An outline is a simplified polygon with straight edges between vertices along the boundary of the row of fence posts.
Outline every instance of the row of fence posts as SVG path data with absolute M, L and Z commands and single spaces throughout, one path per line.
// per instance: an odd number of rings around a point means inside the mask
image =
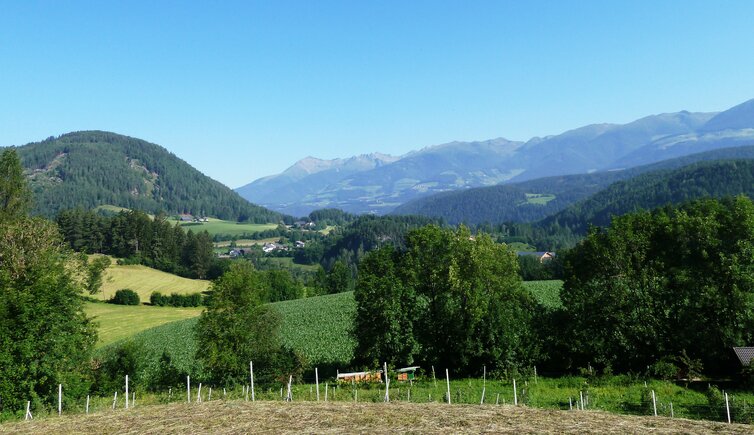
M 251 402 L 255 401 L 253 362 L 250 361 L 249 367 L 250 371 L 250 386 L 244 386 L 243 393 L 245 400 L 249 401 L 249 389 L 251 394 Z M 576 405 L 576 410 L 585 410 L 588 405 L 589 397 L 581 390 Z M 385 386 L 384 402 L 390 402 L 389 390 L 390 386 L 387 363 L 384 362 Z M 449 370 L 446 368 L 446 393 L 447 403 L 451 405 L 451 396 Z M 129 376 L 125 374 L 125 409 L 129 409 Z M 728 393 L 724 392 L 727 420 L 728 424 L 732 423 Z M 483 366 L 483 386 L 480 405 L 484 404 L 486 393 L 486 366 Z M 287 386 L 287 394 L 284 401 L 293 401 L 292 388 L 292 376 L 290 376 Z M 58 415 L 62 416 L 62 384 L 58 385 Z M 318 368 L 315 368 L 316 400 L 320 402 L 320 394 Z M 518 395 L 515 377 L 512 381 L 514 406 L 518 406 Z M 657 417 L 657 399 L 655 391 L 651 390 L 653 410 L 653 415 Z M 191 404 L 191 391 L 190 376 L 187 376 L 186 382 L 187 390 L 187 402 Z M 33 416 L 30 407 L 31 401 L 27 401 L 25 420 L 32 420 Z M 200 383 L 198 388 L 196 402 L 202 402 L 201 390 L 202 384 Z M 324 402 L 328 401 L 329 383 L 325 383 Z M 130 407 L 135 408 L 135 392 L 131 393 Z M 434 366 L 432 366 L 432 375 L 435 388 L 437 387 L 437 383 Z M 90 396 L 86 397 L 86 414 L 89 414 Z M 115 391 L 112 409 L 116 407 L 118 391 Z M 354 387 L 354 401 L 358 403 L 358 390 Z M 674 418 L 673 403 L 669 402 L 671 418 Z M 573 411 L 573 401 L 569 396 L 569 409 Z M 497 393 L 495 405 L 499 405 L 500 393 Z M 536 367 L 534 367 L 534 379 L 537 384 L 537 374 Z M 211 400 L 212 389 L 210 386 L 208 400 Z M 223 397 L 227 396 L 226 391 L 223 387 Z M 169 392 L 169 397 L 172 397 L 172 387 Z M 407 395 L 410 402 L 410 388 Z M 281 387 L 281 397 L 283 397 L 283 391 Z M 431 393 L 429 399 L 431 400 Z

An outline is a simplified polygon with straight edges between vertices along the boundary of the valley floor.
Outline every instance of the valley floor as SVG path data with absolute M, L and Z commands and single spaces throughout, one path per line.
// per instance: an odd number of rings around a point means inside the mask
M 329 403 L 260 401 L 254 402 L 216 400 L 211 402 L 144 406 L 131 409 L 100 412 L 90 415 L 80 414 L 60 417 L 52 416 L 33 421 L 12 422 L 0 425 L 0 433 L 142 433 L 147 434 L 180 433 L 208 433 L 219 434 L 264 432 L 281 433 L 385 433 L 403 432 L 422 433 L 617 433 L 751 433 L 752 426 L 660 417 L 626 416 L 597 411 L 564 411 L 537 409 L 528 407 L 397 403 Z

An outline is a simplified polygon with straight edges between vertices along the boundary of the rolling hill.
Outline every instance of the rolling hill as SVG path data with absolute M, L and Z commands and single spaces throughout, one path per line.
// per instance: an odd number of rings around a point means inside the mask
M 206 176 L 164 148 L 138 139 L 102 131 L 82 131 L 49 138 L 41 142 L 31 143 L 17 148 L 34 194 L 35 213 L 50 217 L 63 209 L 79 207 L 87 209 L 108 205 L 151 212 L 186 213 L 212 216 L 228 220 L 260 223 L 279 222 L 284 216 L 248 202 L 222 184 Z
M 343 162 L 364 161 L 365 156 L 329 161 L 307 158 L 297 163 L 281 174 L 264 178 L 238 189 L 242 196 L 278 211 L 302 215 L 319 208 L 332 207 L 355 213 L 372 213 L 383 214 L 411 201 L 439 193 L 532 180 L 547 177 L 626 169 L 699 152 L 729 147 L 754 145 L 754 99 L 721 113 L 691 113 L 686 111 L 648 116 L 626 124 L 593 124 L 552 136 L 533 138 L 525 142 L 511 141 L 503 138 L 470 142 L 454 142 L 424 148 L 402 156 L 378 159 L 374 156 L 364 164 L 351 164 L 346 170 Z
M 624 170 L 606 171 L 584 174 L 549 177 L 521 182 L 442 193 L 412 201 L 396 208 L 391 214 L 398 215 L 419 215 L 443 219 L 450 224 L 466 223 L 470 224 L 512 222 L 531 222 L 543 219 L 595 194 L 613 183 L 633 178 L 641 174 L 664 169 L 675 169 L 703 161 L 738 159 L 754 159 L 754 146 L 743 146 L 703 152 Z

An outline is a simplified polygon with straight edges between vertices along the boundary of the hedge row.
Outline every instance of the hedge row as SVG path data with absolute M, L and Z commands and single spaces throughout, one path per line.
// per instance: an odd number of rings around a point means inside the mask
M 153 292 L 150 297 L 150 301 L 151 305 L 158 306 L 189 307 L 197 307 L 203 305 L 203 297 L 201 293 L 196 293 L 183 295 L 174 293 L 168 296 L 164 295 L 159 292 Z

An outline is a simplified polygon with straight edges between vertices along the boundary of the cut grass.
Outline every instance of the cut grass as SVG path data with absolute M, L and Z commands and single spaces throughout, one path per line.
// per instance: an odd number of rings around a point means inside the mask
M 114 342 L 133 336 L 138 333 L 157 326 L 176 321 L 196 317 L 201 313 L 202 307 L 192 308 L 156 307 L 142 305 L 136 306 L 129 306 L 100 303 L 85 303 L 85 311 L 88 316 L 93 317 L 99 325 L 98 330 L 99 334 L 97 347 L 102 347 Z
M 240 236 L 245 234 L 249 234 L 277 228 L 278 225 L 273 223 L 265 224 L 239 223 L 217 219 L 210 218 L 208 222 L 198 223 L 182 223 L 181 225 L 184 229 L 196 232 L 206 231 L 212 236 L 217 235 Z
M 128 288 L 138 293 L 142 302 L 148 301 L 152 292 L 156 291 L 166 294 L 176 293 L 181 294 L 186 294 L 202 292 L 208 289 L 210 282 L 205 280 L 192 280 L 141 265 L 121 265 L 113 264 L 106 270 L 101 292 L 96 296 L 103 300 L 111 299 L 117 290 Z
M 478 433 L 486 432 L 501 433 L 673 433 L 704 434 L 714 432 L 736 434 L 751 433 L 752 426 L 659 417 L 643 417 L 619 415 L 596 411 L 561 411 L 509 406 L 496 406 L 399 403 L 294 402 L 266 401 L 249 402 L 219 400 L 217 391 L 213 400 L 190 404 L 180 403 L 146 406 L 140 404 L 129 410 L 101 410 L 91 415 L 84 414 L 57 416 L 0 425 L 0 432 L 27 433 L 193 433 L 198 431 L 217 434 L 244 433 Z

